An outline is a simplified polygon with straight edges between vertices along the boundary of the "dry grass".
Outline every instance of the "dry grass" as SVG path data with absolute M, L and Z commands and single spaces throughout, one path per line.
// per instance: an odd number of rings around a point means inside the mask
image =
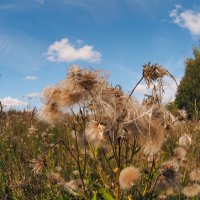
M 141 105 L 124 92 L 119 87 L 113 88 L 98 71 L 86 70 L 75 66 L 70 70 L 66 79 L 55 86 L 50 86 L 42 91 L 44 107 L 39 113 L 10 111 L 0 113 L 0 199 L 99 199 L 185 199 L 189 197 L 198 200 L 199 192 L 199 179 L 193 174 L 199 174 L 200 156 L 199 150 L 200 138 L 200 122 L 174 119 L 162 104 L 158 103 Z M 49 124 L 38 121 L 35 116 Z M 70 114 L 66 114 L 66 107 L 70 110 Z M 155 77 L 149 83 L 157 81 Z M 192 189 L 193 194 L 187 194 Z

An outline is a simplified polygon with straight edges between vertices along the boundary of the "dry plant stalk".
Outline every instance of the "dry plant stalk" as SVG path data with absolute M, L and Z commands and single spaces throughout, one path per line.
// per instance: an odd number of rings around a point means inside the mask
M 130 168 L 130 174 L 136 173 L 127 184 L 123 186 L 124 180 L 122 174 L 119 176 L 120 171 L 125 167 L 124 163 L 131 165 L 132 159 L 135 153 L 137 153 L 139 148 L 143 149 L 145 154 L 151 155 L 156 155 L 161 148 L 164 140 L 164 126 L 166 119 L 166 110 L 162 106 L 157 106 L 160 101 L 153 98 L 152 105 L 142 105 L 122 91 L 121 87 L 114 87 L 109 84 L 107 80 L 100 71 L 84 69 L 75 65 L 70 68 L 66 78 L 55 86 L 49 86 L 44 89 L 41 94 L 44 105 L 37 114 L 37 118 L 50 124 L 66 122 L 66 109 L 69 108 L 74 119 L 71 125 L 74 136 L 74 143 L 73 148 L 66 145 L 67 149 L 77 165 L 80 177 L 80 182 L 84 191 L 85 197 L 88 198 L 88 193 L 85 181 L 86 175 L 86 170 L 88 163 L 92 159 L 96 160 L 96 149 L 101 149 L 103 153 L 103 157 L 111 170 L 118 169 L 118 173 L 114 173 L 117 180 L 116 185 L 117 189 L 115 195 L 118 200 L 121 194 L 119 184 L 121 185 L 121 189 L 132 187 L 132 179 L 137 180 L 139 177 L 139 172 L 134 171 L 134 167 Z M 144 65 L 143 76 L 148 86 L 164 76 L 169 76 L 175 80 L 173 76 L 168 71 L 157 65 L 149 65 Z M 154 87 L 155 96 L 158 95 L 157 88 Z M 79 106 L 79 113 L 77 110 Z

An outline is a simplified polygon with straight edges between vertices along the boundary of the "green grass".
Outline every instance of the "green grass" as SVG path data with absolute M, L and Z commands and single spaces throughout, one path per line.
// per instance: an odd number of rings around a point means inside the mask
M 71 135 L 71 128 L 68 124 L 53 126 L 49 126 L 45 124 L 37 122 L 34 118 L 32 113 L 12 111 L 5 113 L 0 113 L 0 199 L 12 199 L 27 200 L 36 199 L 40 200 L 55 199 L 65 200 L 72 199 L 84 199 L 84 197 L 75 197 L 68 192 L 65 188 L 49 179 L 49 174 L 54 173 L 58 173 L 67 182 L 73 179 L 79 178 L 79 175 L 75 175 L 71 172 L 78 169 L 74 160 L 64 145 L 61 142 L 54 146 L 53 145 L 60 141 L 64 141 L 65 144 L 70 147 L 74 154 L 78 156 L 75 146 L 74 140 Z M 180 122 L 181 124 L 169 132 L 162 150 L 156 158 L 155 169 L 151 171 L 152 163 L 147 162 L 147 158 L 143 155 L 141 150 L 134 155 L 131 165 L 137 166 L 140 170 L 142 174 L 142 178 L 131 190 L 123 192 L 122 199 L 134 198 L 135 199 L 159 199 L 156 191 L 152 196 L 149 192 L 143 193 L 148 182 L 153 184 L 157 175 L 156 168 L 163 162 L 169 159 L 173 156 L 173 151 L 177 144 L 179 136 L 184 133 L 192 134 L 192 144 L 187 150 L 187 160 L 184 166 L 180 170 L 180 186 L 183 187 L 189 184 L 188 173 L 193 169 L 199 167 L 200 155 L 200 122 Z M 116 183 L 115 185 L 116 172 L 111 171 L 100 150 L 94 152 L 96 158 L 90 158 L 89 154 L 86 157 L 87 161 L 85 173 L 87 196 L 88 199 L 115 199 L 116 191 Z M 40 174 L 34 174 L 30 165 L 30 161 L 39 157 L 43 158 L 45 162 L 44 168 Z M 115 169 L 115 164 L 114 160 L 109 152 L 105 152 L 112 168 Z M 180 194 L 174 194 L 166 198 L 171 199 L 187 199 Z M 80 152 L 80 165 L 82 172 L 84 167 L 84 161 L 85 157 Z M 32 126 L 38 128 L 34 133 L 30 134 L 29 128 Z M 125 162 L 121 166 L 125 167 Z M 150 182 L 150 173 L 152 176 Z M 198 199 L 197 196 L 192 199 Z

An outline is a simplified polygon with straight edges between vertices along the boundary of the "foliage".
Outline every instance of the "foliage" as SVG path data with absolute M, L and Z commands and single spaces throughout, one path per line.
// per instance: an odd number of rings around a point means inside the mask
M 197 47 L 193 49 L 194 58 L 190 58 L 186 60 L 185 65 L 185 74 L 181 81 L 179 86 L 178 87 L 175 103 L 179 109 L 184 109 L 187 111 L 189 119 L 195 118 L 199 118 L 200 102 L 200 91 L 199 87 L 200 81 L 200 74 L 199 76 L 200 70 L 200 51 Z

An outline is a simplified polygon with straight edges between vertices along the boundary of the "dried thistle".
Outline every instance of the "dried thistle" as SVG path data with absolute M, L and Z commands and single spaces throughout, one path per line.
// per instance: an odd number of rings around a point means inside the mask
M 49 124 L 52 124 L 62 122 L 64 118 L 64 116 L 57 103 L 51 103 L 53 104 L 48 104 L 43 106 L 36 114 L 36 118 Z
M 196 184 L 192 184 L 194 185 L 187 186 L 183 188 L 182 193 L 187 197 L 192 197 L 196 196 L 200 194 L 200 185 Z
M 85 132 L 86 137 L 88 140 L 89 141 L 97 145 L 105 145 L 105 138 L 104 134 L 105 126 L 102 125 L 93 120 L 94 121 L 90 121 L 86 127 Z
M 31 167 L 34 174 L 37 175 L 41 174 L 44 168 L 45 166 L 46 168 L 46 162 L 44 158 L 40 157 L 39 158 L 30 160 L 30 162 L 29 166 Z
M 136 168 L 132 166 L 131 166 L 129 167 L 128 167 L 124 169 L 120 172 L 119 181 L 119 182 L 121 189 L 125 189 L 123 190 L 129 189 L 133 186 L 136 181 L 140 178 L 140 174 L 139 169 Z
M 160 171 L 160 176 L 158 178 L 156 183 L 155 184 L 155 190 L 159 192 L 166 192 L 171 188 L 179 190 L 179 175 L 177 171 L 178 170 L 176 165 L 179 163 L 174 162 L 176 161 L 175 160 L 171 160 L 162 164 Z M 179 165 L 178 164 L 178 169 L 179 167 Z
M 200 168 L 196 169 L 191 172 L 190 172 L 189 176 L 191 181 L 200 181 Z
M 190 146 L 192 142 L 192 139 L 190 135 L 189 134 L 186 134 L 182 135 L 179 139 L 179 143 L 178 141 L 179 146 L 186 147 Z
M 68 181 L 70 182 L 65 182 L 63 185 L 64 190 L 65 189 L 71 194 L 75 196 L 80 195 L 78 194 L 83 193 L 82 184 L 81 179 L 77 179 L 73 180 Z M 84 183 L 86 183 L 85 179 L 84 181 L 83 179 Z
M 180 159 L 180 161 L 185 159 L 187 153 L 185 149 L 182 147 L 178 147 L 174 149 L 175 156 L 179 161 Z
M 63 185 L 65 181 L 64 180 L 62 176 L 61 178 L 61 175 L 57 173 L 53 173 L 53 172 L 49 174 L 49 179 L 51 184 L 56 185 L 56 184 L 61 185 Z
M 165 76 L 168 76 L 173 79 L 176 83 L 177 84 L 176 80 L 173 75 L 172 75 L 165 69 L 161 66 L 160 66 L 157 64 L 155 64 L 151 65 L 150 62 L 148 64 L 144 64 L 143 67 L 143 76 L 146 82 L 148 87 L 150 87 L 150 85 L 151 85 L 153 81 L 157 81 L 160 77 L 161 78 Z
M 178 120 L 181 121 L 186 120 L 188 117 L 187 111 L 184 109 L 179 110 L 181 109 L 179 109 L 177 110 L 178 114 Z

